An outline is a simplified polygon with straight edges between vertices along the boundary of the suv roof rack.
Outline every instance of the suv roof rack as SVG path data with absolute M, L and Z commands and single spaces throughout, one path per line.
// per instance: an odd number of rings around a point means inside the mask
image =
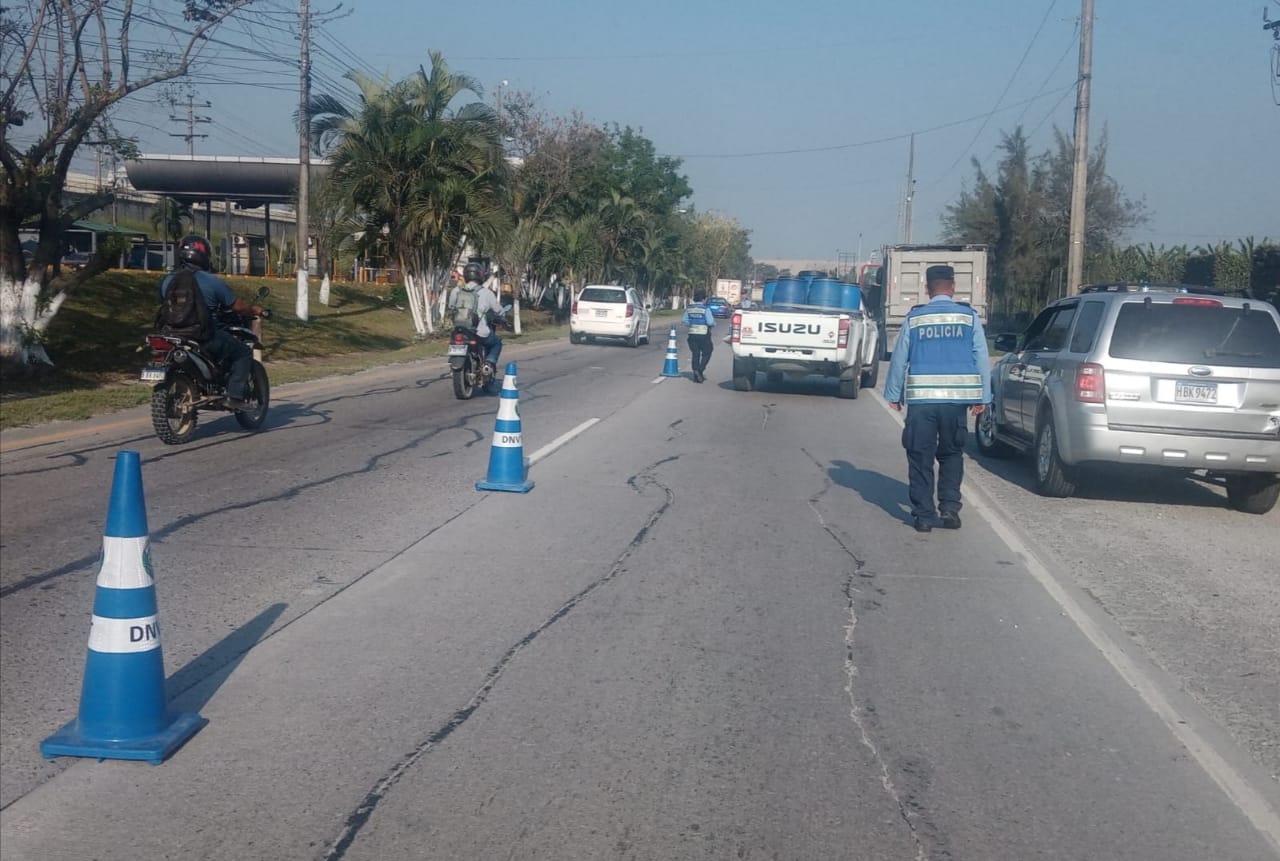
M 1217 288 L 1197 285 L 1154 283 L 1134 283 L 1122 282 L 1087 285 L 1082 286 L 1079 292 L 1083 294 L 1112 292 L 1121 293 L 1180 293 L 1225 296 L 1225 291 Z

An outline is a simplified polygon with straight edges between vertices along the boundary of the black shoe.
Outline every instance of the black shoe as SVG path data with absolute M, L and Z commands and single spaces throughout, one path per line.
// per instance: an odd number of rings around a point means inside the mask
M 693 381 L 696 383 L 703 383 L 703 378 L 700 372 L 694 371 L 693 374 Z
M 932 531 L 932 525 L 927 519 L 918 517 L 914 518 L 913 525 L 915 531 L 922 533 L 927 533 Z
M 941 516 L 941 524 L 942 528 L 951 529 L 961 529 L 961 521 L 958 513 L 952 512 L 944 512 Z
M 255 409 L 256 405 L 244 400 L 227 398 L 225 402 L 227 408 L 234 412 L 248 412 Z

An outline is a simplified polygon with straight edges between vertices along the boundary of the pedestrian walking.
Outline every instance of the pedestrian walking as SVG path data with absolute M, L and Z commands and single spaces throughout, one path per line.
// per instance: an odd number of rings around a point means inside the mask
M 701 383 L 705 381 L 704 373 L 713 350 L 712 333 L 714 326 L 714 317 L 705 304 L 706 290 L 699 289 L 694 292 L 694 303 L 686 307 L 682 322 L 687 327 L 688 335 L 687 339 L 691 354 L 691 364 L 694 382 Z
M 940 265 L 926 269 L 927 303 L 914 307 L 907 315 L 892 354 L 884 395 L 893 410 L 907 409 L 902 441 L 908 460 L 909 491 L 914 527 L 918 532 L 930 532 L 934 525 L 952 529 L 960 529 L 961 489 L 964 465 L 963 450 L 968 430 L 967 414 L 979 415 L 992 400 L 989 357 L 985 333 L 976 312 L 968 305 L 955 301 L 954 268 Z M 937 497 L 935 505 L 935 460 Z

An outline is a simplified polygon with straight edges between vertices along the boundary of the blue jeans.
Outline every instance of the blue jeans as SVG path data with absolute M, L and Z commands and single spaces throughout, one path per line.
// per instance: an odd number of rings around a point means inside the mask
M 967 435 L 968 404 L 916 404 L 908 406 L 902 440 L 907 455 L 909 478 L 909 493 L 913 517 L 931 519 L 939 512 L 959 514 L 961 506 L 961 488 L 964 467 L 963 450 Z M 934 465 L 937 461 L 937 508 L 934 502 L 935 476 Z
M 202 350 L 227 371 L 226 382 L 227 397 L 236 400 L 243 400 L 247 397 L 252 363 L 252 351 L 247 345 L 224 330 L 216 328 L 211 337 L 200 345 Z
M 478 342 L 486 349 L 485 356 L 486 360 L 496 368 L 502 349 L 502 340 L 495 334 L 491 331 L 490 335 L 483 337 L 478 337 Z

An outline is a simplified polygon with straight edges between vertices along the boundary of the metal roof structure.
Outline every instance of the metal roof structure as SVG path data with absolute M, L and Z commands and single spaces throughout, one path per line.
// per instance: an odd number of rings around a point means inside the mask
M 300 164 L 299 159 L 237 156 L 145 155 L 126 161 L 125 168 L 130 184 L 137 190 L 158 194 L 185 202 L 202 202 L 212 200 L 227 200 L 235 202 L 240 208 L 251 208 L 265 204 L 294 203 L 296 194 Z M 312 177 L 327 172 L 328 166 L 325 161 L 312 161 Z

